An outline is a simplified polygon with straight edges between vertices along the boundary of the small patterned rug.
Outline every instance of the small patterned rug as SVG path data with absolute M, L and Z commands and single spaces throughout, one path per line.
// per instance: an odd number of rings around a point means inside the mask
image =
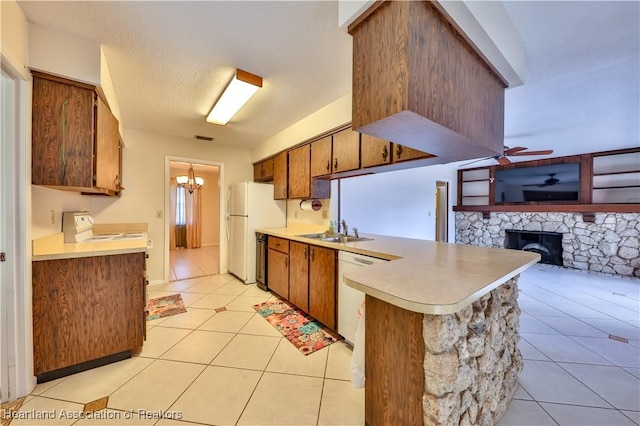
M 269 301 L 253 306 L 254 309 L 305 355 L 312 353 L 330 345 L 338 340 L 327 331 L 325 327 L 308 315 L 285 302 L 281 300 Z
M 171 295 L 150 299 L 148 305 L 148 312 L 147 321 L 153 320 L 164 317 L 187 312 L 185 305 L 180 294 L 175 294 Z

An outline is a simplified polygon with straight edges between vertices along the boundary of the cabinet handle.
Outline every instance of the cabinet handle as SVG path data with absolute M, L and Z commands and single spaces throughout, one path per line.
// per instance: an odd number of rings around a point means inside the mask
M 403 149 L 401 145 L 396 145 L 396 153 L 397 159 L 400 159 L 403 151 Z
M 330 170 L 330 162 L 331 161 L 327 160 L 326 165 L 326 171 L 329 172 Z
M 382 151 L 382 157 L 383 161 L 387 161 L 386 160 L 388 156 L 388 150 L 386 145 L 384 145 Z
M 314 261 L 314 250 L 312 247 L 310 250 L 310 255 L 311 261 Z
M 284 259 L 285 263 L 285 267 L 288 267 L 288 259 L 289 261 L 288 257 L 285 257 Z
M 334 170 L 337 170 L 338 168 L 338 160 L 336 157 L 334 160 Z
M 305 261 L 308 257 L 308 249 L 306 246 L 304 249 L 304 255 Z

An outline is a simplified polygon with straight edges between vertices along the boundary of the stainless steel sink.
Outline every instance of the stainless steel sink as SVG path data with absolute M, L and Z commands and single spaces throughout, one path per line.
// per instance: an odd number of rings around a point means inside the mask
M 298 237 L 308 238 L 312 239 L 316 239 L 327 242 L 343 243 L 350 242 L 369 241 L 373 239 L 362 237 L 349 236 L 337 235 L 329 236 L 325 233 L 315 233 L 313 234 L 308 234 L 298 235 Z
M 322 241 L 330 242 L 343 243 L 350 242 L 369 241 L 373 239 L 363 237 L 347 236 L 333 236 L 331 237 L 327 237 L 319 239 Z

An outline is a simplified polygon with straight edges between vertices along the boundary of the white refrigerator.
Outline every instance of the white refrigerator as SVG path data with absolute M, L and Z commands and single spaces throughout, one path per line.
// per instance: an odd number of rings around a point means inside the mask
M 269 184 L 246 181 L 230 185 L 227 195 L 227 202 L 226 227 L 228 244 L 227 249 L 227 263 L 228 271 L 247 284 L 256 283 L 256 243 L 255 228 L 286 227 L 286 200 L 273 200 L 274 193 L 273 185 Z

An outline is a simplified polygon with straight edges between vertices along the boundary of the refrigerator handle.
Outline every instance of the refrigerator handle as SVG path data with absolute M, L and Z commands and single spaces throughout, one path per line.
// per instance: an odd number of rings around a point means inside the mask
M 230 238 L 229 224 L 230 216 L 229 212 L 230 208 L 230 206 L 231 186 L 227 188 L 226 199 L 226 219 L 226 224 L 225 228 L 227 240 L 228 242 Z

